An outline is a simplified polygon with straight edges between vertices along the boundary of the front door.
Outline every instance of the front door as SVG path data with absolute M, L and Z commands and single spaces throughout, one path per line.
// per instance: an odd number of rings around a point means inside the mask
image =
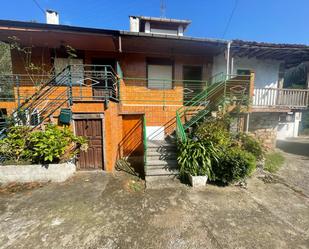
M 88 141 L 88 151 L 81 151 L 77 161 L 77 168 L 81 170 L 92 170 L 103 169 L 103 138 L 102 119 L 79 119 L 74 121 L 75 123 L 75 131 L 76 135 L 86 137 Z
M 143 155 L 144 151 L 143 142 L 143 126 L 142 115 L 137 115 L 131 114 L 133 115 L 123 115 L 123 122 L 122 120 L 123 127 L 123 136 L 121 144 L 123 153 L 123 156 L 127 158 L 131 165 L 135 170 L 136 172 L 143 173 Z
M 183 95 L 184 101 L 184 103 L 189 100 L 190 100 L 199 93 L 203 90 L 204 84 L 200 81 L 202 81 L 202 67 L 200 66 L 183 66 L 183 81 L 184 79 L 183 86 L 184 87 L 183 91 L 184 97 Z

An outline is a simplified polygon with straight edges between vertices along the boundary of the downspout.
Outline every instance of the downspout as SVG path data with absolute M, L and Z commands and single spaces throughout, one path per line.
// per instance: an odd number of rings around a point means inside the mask
M 230 52 L 232 41 L 229 41 L 227 45 L 227 57 L 226 72 L 226 79 L 230 78 L 229 77 L 230 71 Z

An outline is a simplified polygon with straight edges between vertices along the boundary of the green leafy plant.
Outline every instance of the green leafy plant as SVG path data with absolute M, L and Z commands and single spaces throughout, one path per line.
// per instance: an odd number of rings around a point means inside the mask
M 179 149 L 178 162 L 180 166 L 180 173 L 183 177 L 189 174 L 196 176 L 200 176 L 207 175 L 210 180 L 214 179 L 215 175 L 214 177 L 212 166 L 213 161 L 218 161 L 217 153 L 212 143 L 210 142 L 203 142 L 198 140 L 188 139 L 187 141 L 179 144 Z
M 221 118 L 223 119 L 219 119 L 213 120 L 211 119 L 207 121 L 200 125 L 194 134 L 199 140 L 206 141 L 211 141 L 215 147 L 222 147 L 230 146 L 232 141 L 231 136 L 228 129 L 230 121 L 229 118 Z
M 256 162 L 255 157 L 251 153 L 244 151 L 237 147 L 233 147 L 228 149 L 224 151 L 221 151 L 219 159 L 217 164 L 213 166 L 213 169 L 216 181 L 226 185 L 227 184 L 238 181 L 252 174 L 256 167 Z
M 63 155 L 65 155 L 66 151 L 70 150 L 70 146 L 75 143 L 79 149 L 85 142 L 86 142 L 84 138 L 75 136 L 71 130 L 67 126 L 61 129 L 55 125 L 47 125 L 45 130 L 43 131 L 38 130 L 31 133 L 29 137 L 28 148 L 27 152 L 30 159 L 35 163 L 46 163 L 59 162 Z
M 27 156 L 26 149 L 27 151 L 27 143 L 29 135 L 29 128 L 24 126 L 13 126 L 8 129 L 7 136 L 3 139 L 0 140 L 0 156 L 6 160 L 6 161 L 10 161 L 18 163 L 20 162 L 28 159 Z
M 255 138 L 251 135 L 244 133 L 238 133 L 236 136 L 236 138 L 240 143 L 241 148 L 251 153 L 259 160 L 263 158 L 264 156 L 264 150 L 261 143 Z
M 72 131 L 67 127 L 60 128 L 55 125 L 46 125 L 45 130 L 30 131 L 30 128 L 25 126 L 13 126 L 9 128 L 6 138 L 0 140 L 0 157 L 5 159 L 5 163 L 10 162 L 19 164 L 23 161 L 30 161 L 33 163 L 54 163 L 71 158 L 82 150 L 87 150 L 87 140 L 83 137 L 74 135 Z

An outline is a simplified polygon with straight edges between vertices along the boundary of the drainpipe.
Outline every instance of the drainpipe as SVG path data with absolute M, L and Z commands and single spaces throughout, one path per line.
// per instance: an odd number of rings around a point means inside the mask
M 230 70 L 230 50 L 232 42 L 233 41 L 229 41 L 227 45 L 227 57 L 226 72 L 227 75 L 226 76 L 227 80 L 229 78 Z

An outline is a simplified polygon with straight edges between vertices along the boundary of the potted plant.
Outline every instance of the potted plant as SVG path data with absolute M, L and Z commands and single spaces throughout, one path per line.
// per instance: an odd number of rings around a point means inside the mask
M 217 159 L 217 154 L 215 149 L 212 143 L 203 141 L 196 139 L 188 139 L 187 141 L 180 143 L 178 147 L 179 149 L 178 163 L 180 167 L 180 175 L 183 177 L 187 177 L 191 183 L 192 187 L 198 187 L 205 186 L 208 179 L 213 180 L 214 176 L 212 168 L 212 161 Z

